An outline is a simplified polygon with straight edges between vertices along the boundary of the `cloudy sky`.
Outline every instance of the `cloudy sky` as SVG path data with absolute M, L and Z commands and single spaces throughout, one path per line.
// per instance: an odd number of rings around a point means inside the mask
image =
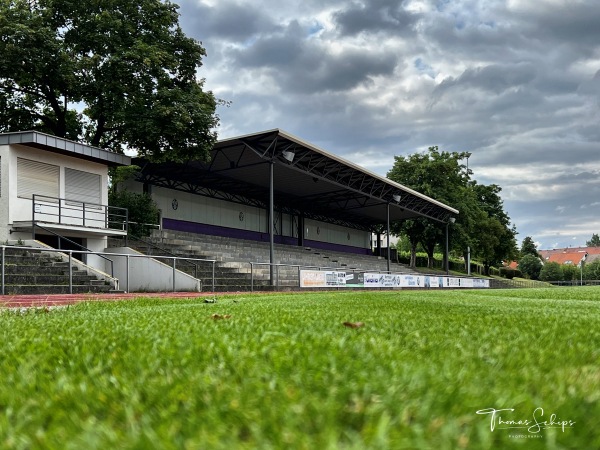
M 407 155 L 437 144 L 441 150 L 473 152 L 468 164 L 478 183 L 501 185 L 505 208 L 519 232 L 518 241 L 530 235 L 543 249 L 583 245 L 595 233 L 600 233 L 600 16 L 600 2 L 594 0 L 328 0 L 174 0 L 180 5 L 181 23 L 185 33 L 203 42 L 208 54 L 200 73 L 217 97 L 232 102 L 230 107 L 220 109 L 220 138 L 280 128 L 383 176 L 392 167 L 394 155 Z

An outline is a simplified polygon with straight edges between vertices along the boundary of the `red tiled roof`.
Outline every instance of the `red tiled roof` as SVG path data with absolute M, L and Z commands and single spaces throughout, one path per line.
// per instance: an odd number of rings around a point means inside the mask
M 543 250 L 538 250 L 538 251 L 544 261 L 545 259 L 551 255 L 557 254 L 568 253 L 586 252 L 590 255 L 600 255 L 600 247 L 570 247 L 566 248 Z
M 584 251 L 567 251 L 569 252 L 552 253 L 543 258 L 545 262 L 556 262 L 560 264 L 569 264 L 578 265 L 587 253 Z

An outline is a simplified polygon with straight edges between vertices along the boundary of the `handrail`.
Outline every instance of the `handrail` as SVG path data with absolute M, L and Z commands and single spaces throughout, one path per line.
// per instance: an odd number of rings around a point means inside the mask
M 163 248 L 148 240 L 146 240 L 141 237 L 132 235 L 128 238 L 140 241 L 145 244 L 151 246 L 156 249 L 160 251 L 165 253 L 170 256 L 178 257 L 179 255 L 176 254 L 167 249 Z M 198 270 L 198 265 L 190 261 L 186 261 L 190 264 L 194 266 L 194 277 L 197 278 Z M 153 255 L 148 255 L 151 256 Z
M 215 266 L 216 260 L 212 259 L 194 258 L 171 256 L 152 255 L 138 254 L 116 253 L 111 253 L 112 256 L 126 257 L 127 261 L 131 258 L 165 259 L 173 260 L 173 271 L 175 274 L 176 268 L 175 260 L 194 261 L 199 261 L 208 262 L 212 263 L 212 289 L 214 292 L 215 286 Z M 173 277 L 173 287 L 175 287 L 175 277 Z M 127 287 L 129 287 L 129 280 L 127 280 Z M 127 264 L 127 268 L 130 266 Z M 129 291 L 129 288 L 126 290 Z
M 36 222 L 36 215 L 44 217 L 52 218 L 52 223 L 87 226 L 94 225 L 98 228 L 126 231 L 128 224 L 128 212 L 127 208 L 99 204 L 95 203 L 48 196 L 41 194 L 32 194 L 32 221 Z M 120 228 L 110 226 L 116 223 Z
M 298 264 L 277 263 L 263 262 L 249 262 L 251 275 L 251 291 L 254 291 L 254 266 L 267 266 L 275 268 L 276 270 L 271 281 L 271 286 L 280 287 L 279 268 L 282 267 L 297 268 L 299 278 L 301 269 L 312 269 L 320 271 L 331 271 L 353 273 L 367 273 L 374 272 L 382 274 L 397 275 L 429 276 L 432 277 L 442 277 L 447 278 L 448 276 L 435 273 L 431 274 L 425 273 L 410 273 L 394 271 L 378 270 L 371 270 L 363 268 L 349 267 L 308 265 Z M 489 279 L 489 288 L 508 287 L 513 287 L 528 288 L 537 287 L 530 283 L 522 282 L 516 282 L 509 285 L 499 286 L 496 279 Z M 478 279 L 478 277 L 470 277 L 467 275 L 451 275 L 450 278 L 471 279 L 469 278 Z
M 63 239 L 70 243 L 75 245 L 88 252 L 92 252 L 92 250 L 84 246 L 65 237 L 47 228 L 33 222 L 34 229 L 36 226 L 58 237 L 58 249 L 54 249 L 61 251 L 60 244 L 60 240 Z M 110 262 L 111 272 L 111 277 L 115 278 L 114 277 L 114 267 L 113 260 L 100 254 L 96 255 Z
M 192 260 L 208 262 L 212 263 L 212 291 L 215 291 L 215 266 L 216 260 L 209 259 L 163 256 L 152 256 L 139 254 L 115 253 L 111 253 L 112 256 L 121 257 L 125 257 L 127 261 L 127 276 L 128 278 L 129 258 L 142 258 L 155 259 L 159 258 L 177 260 Z M 59 250 L 51 248 L 35 248 L 24 246 L 0 245 L 0 259 L 1 263 L 0 274 L 0 294 L 5 295 L 5 252 L 6 248 L 21 250 L 48 252 L 52 252 L 56 253 Z M 72 264 L 71 259 L 73 253 L 84 254 L 89 254 L 101 256 L 100 252 L 73 250 L 63 250 L 62 253 L 68 253 L 69 257 L 69 289 L 72 293 Z M 175 276 L 173 276 L 173 292 L 175 292 Z M 173 264 L 173 272 L 177 271 L 175 261 Z M 129 291 L 129 279 L 126 280 L 127 291 Z M 113 277 L 114 280 L 120 281 Z

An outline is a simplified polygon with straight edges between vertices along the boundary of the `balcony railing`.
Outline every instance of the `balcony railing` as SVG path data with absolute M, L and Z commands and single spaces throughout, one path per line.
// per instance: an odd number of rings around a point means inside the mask
M 33 224 L 39 222 L 91 228 L 121 231 L 126 232 L 128 227 L 128 212 L 126 208 L 76 201 L 36 194 L 32 196 L 32 216 Z

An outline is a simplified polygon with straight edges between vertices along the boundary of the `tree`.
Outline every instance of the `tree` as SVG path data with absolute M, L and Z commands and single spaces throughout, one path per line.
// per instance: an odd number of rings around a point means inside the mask
M 466 185 L 468 177 L 465 166 L 459 162 L 466 157 L 466 152 L 440 152 L 437 146 L 432 146 L 424 153 L 417 153 L 407 156 L 395 156 L 394 166 L 387 174 L 388 178 L 444 203 L 452 205 L 456 204 L 461 196 L 461 191 Z M 392 224 L 392 231 L 396 234 L 405 234 L 409 239 L 411 246 L 411 266 L 415 263 L 417 246 L 421 244 L 428 256 L 428 265 L 432 267 L 433 257 L 436 245 L 441 245 L 445 238 L 445 225 L 424 219 L 412 219 Z M 453 234 L 461 226 L 455 223 L 452 227 Z M 459 216 L 457 222 L 461 221 Z
M 546 262 L 543 266 L 540 272 L 539 277 L 542 281 L 559 281 L 563 279 L 564 275 L 560 264 L 556 262 Z
M 543 266 L 541 261 L 538 257 L 528 254 L 527 254 L 519 259 L 518 269 L 527 277 L 533 280 L 536 280 L 540 278 L 540 274 Z
M 536 257 L 539 257 L 539 252 L 538 254 L 537 248 L 533 240 L 530 236 L 528 236 L 523 239 L 520 251 L 520 256 L 524 256 L 528 254 L 532 255 Z
M 591 247 L 600 247 L 600 236 L 597 234 L 593 234 L 590 240 L 588 241 L 586 241 L 586 246 Z
M 159 210 L 156 204 L 149 194 L 139 193 L 123 190 L 124 191 L 111 190 L 109 193 L 109 204 L 116 207 L 127 208 L 129 225 L 128 234 L 137 237 L 141 237 L 148 236 L 151 232 L 154 224 L 158 224 L 159 216 Z
M 588 280 L 600 280 L 600 259 L 597 259 L 589 263 L 584 264 L 583 272 L 583 277 Z
M 387 174 L 388 178 L 454 207 L 460 211 L 455 223 L 448 227 L 450 237 L 451 249 L 458 249 L 466 261 L 467 247 L 471 247 L 473 255 L 484 260 L 485 273 L 489 274 L 490 265 L 499 264 L 503 258 L 512 257 L 516 252 L 515 230 L 503 208 L 503 203 L 500 197 L 501 188 L 496 185 L 481 185 L 469 179 L 471 172 L 460 162 L 467 157 L 468 152 L 442 152 L 435 146 L 429 148 L 427 153 L 417 153 L 404 157 L 395 156 L 394 166 Z M 415 219 L 392 224 L 393 233 L 407 235 L 411 243 L 411 262 L 414 261 L 416 249 L 419 244 L 427 251 L 430 268 L 435 246 L 442 247 L 445 243 L 445 225 L 426 219 Z
M 484 266 L 484 274 L 489 275 L 490 267 L 500 265 L 503 260 L 512 260 L 517 257 L 516 232 L 515 225 L 511 225 L 510 218 L 504 210 L 503 202 L 500 196 L 501 187 L 497 185 L 481 185 L 472 180 L 469 187 L 475 192 L 476 204 L 471 207 L 477 208 L 482 212 L 477 218 L 471 231 L 474 235 L 474 246 L 476 256 L 481 259 Z
M 137 151 L 139 155 L 157 161 L 165 160 L 182 161 L 206 158 L 216 139 L 214 128 L 219 122 L 215 112 L 217 102 L 212 93 L 203 91 L 203 81 L 196 76 L 206 50 L 198 42 L 185 36 L 178 23 L 178 6 L 166 0 L 115 0 L 108 2 L 97 0 L 82 1 L 66 0 L 0 0 L 0 132 L 34 129 L 119 152 L 129 149 Z
M 561 265 L 562 275 L 562 280 L 567 281 L 578 280 L 581 276 L 581 268 L 575 265 L 569 264 Z M 585 269 L 585 263 L 584 266 Z

